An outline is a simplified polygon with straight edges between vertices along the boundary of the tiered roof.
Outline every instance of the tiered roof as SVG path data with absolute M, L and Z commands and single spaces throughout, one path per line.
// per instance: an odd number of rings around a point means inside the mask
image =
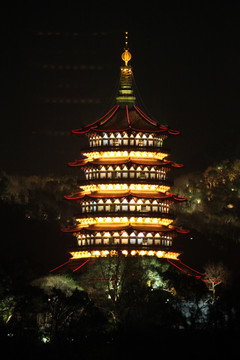
M 174 135 L 179 135 L 181 131 L 174 130 L 164 125 L 163 125 L 152 119 L 147 115 L 137 106 L 133 104 L 131 109 L 127 103 L 124 107 L 117 104 L 116 103 L 106 114 L 96 121 L 90 124 L 86 125 L 81 128 L 73 130 L 72 131 L 73 134 L 86 134 L 90 132 L 116 132 L 131 131 L 151 133 L 167 134 Z
M 74 167 L 90 165 L 116 165 L 129 164 L 152 166 L 170 166 L 175 168 L 179 168 L 183 167 L 183 164 L 179 164 L 170 160 L 161 160 L 153 158 L 144 158 L 140 160 L 141 159 L 132 158 L 131 156 L 127 156 L 127 157 L 119 159 L 118 158 L 114 159 L 115 158 L 108 159 L 98 158 L 100 159 L 89 160 L 88 158 L 84 158 L 73 162 L 69 162 L 68 165 Z

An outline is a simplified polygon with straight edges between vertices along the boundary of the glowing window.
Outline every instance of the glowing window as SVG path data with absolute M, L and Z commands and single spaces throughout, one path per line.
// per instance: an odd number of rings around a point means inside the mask
M 103 244 L 109 244 L 110 238 L 110 234 L 111 233 L 108 232 L 104 233 L 103 238 Z
M 136 244 L 136 235 L 133 231 L 130 235 L 130 244 Z
M 105 209 L 107 211 L 111 211 L 111 206 L 112 202 L 109 198 L 106 202 Z
M 131 134 L 130 137 L 130 145 L 134 145 L 134 143 L 135 139 L 133 134 Z
M 151 179 L 155 179 L 156 173 L 155 169 L 152 167 L 150 171 L 150 177 Z
M 102 238 L 101 233 L 98 232 L 95 236 L 95 244 L 101 244 L 101 242 Z
M 122 211 L 128 211 L 128 203 L 127 199 L 124 199 L 122 202 Z
M 123 136 L 123 145 L 128 145 L 129 139 L 128 140 L 128 135 L 125 133 Z
M 130 211 L 135 211 L 135 200 L 133 199 L 131 199 L 129 203 L 129 207 Z
M 133 166 L 131 166 L 129 170 L 130 178 L 134 178 L 135 176 L 135 170 Z
M 147 233 L 146 238 L 147 238 L 146 241 L 147 239 L 147 244 L 150 245 L 154 244 L 153 243 L 153 235 L 151 233 Z
M 116 136 L 117 140 L 118 140 L 118 144 L 121 145 L 122 145 L 122 138 L 120 133 L 119 132 Z
M 144 234 L 141 232 L 139 233 L 138 233 L 137 238 L 137 242 L 140 246 L 143 242 Z
M 128 233 L 127 232 L 123 232 L 121 236 L 121 243 L 124 244 L 128 244 Z
M 103 165 L 100 170 L 101 171 L 100 174 L 100 178 L 106 178 L 106 169 Z
M 98 211 L 103 211 L 104 210 L 103 201 L 101 198 L 98 202 Z
M 153 136 L 150 134 L 148 138 L 148 144 L 149 146 L 153 146 Z
M 160 245 L 161 242 L 161 238 L 159 233 L 156 233 L 155 238 L 154 236 L 155 245 Z
M 114 244 L 119 244 L 120 242 L 120 236 L 118 232 L 114 232 L 113 235 L 113 240 Z
M 103 145 L 108 145 L 108 135 L 105 133 L 103 136 L 103 142 L 102 140 Z
M 127 169 L 126 164 L 123 168 L 123 170 L 122 174 L 123 178 L 127 178 L 128 176 L 128 167 Z

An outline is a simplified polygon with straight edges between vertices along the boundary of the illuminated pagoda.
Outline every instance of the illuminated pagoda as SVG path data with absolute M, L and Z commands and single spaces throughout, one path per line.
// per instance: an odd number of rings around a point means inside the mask
M 75 135 L 88 137 L 88 146 L 82 150 L 80 160 L 68 164 L 84 171 L 85 179 L 79 182 L 79 191 L 73 194 L 64 196 L 66 199 L 78 202 L 79 210 L 74 225 L 62 230 L 74 234 L 77 241 L 77 247 L 70 252 L 72 261 L 84 258 L 114 256 L 120 254 L 127 256 L 154 256 L 173 260 L 177 260 L 180 254 L 175 244 L 175 238 L 178 233 L 184 233 L 184 230 L 173 225 L 174 215 L 171 211 L 171 204 L 187 200 L 170 192 L 171 184 L 167 176 L 171 168 L 178 168 L 183 166 L 168 159 L 169 152 L 163 145 L 168 136 L 177 136 L 179 132 L 161 124 L 149 117 L 139 106 L 133 87 L 133 73 L 130 65 L 131 55 L 128 48 L 127 33 L 126 34 L 125 48 L 122 56 L 123 64 L 121 68 L 120 83 L 113 107 L 103 116 L 99 119 L 71 132 Z

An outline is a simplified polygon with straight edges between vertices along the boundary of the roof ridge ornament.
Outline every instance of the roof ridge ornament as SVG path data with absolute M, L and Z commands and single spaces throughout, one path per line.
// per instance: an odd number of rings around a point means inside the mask
M 125 32 L 125 44 L 124 51 L 121 56 L 122 59 L 125 63 L 126 68 L 128 66 L 128 62 L 131 60 L 132 56 L 130 52 L 128 50 L 128 32 Z

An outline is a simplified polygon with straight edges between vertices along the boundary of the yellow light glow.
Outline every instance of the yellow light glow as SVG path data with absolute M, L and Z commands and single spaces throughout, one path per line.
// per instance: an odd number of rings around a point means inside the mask
M 113 159 L 119 158 L 123 158 L 127 159 L 132 158 L 143 158 L 150 159 L 148 158 L 162 160 L 169 155 L 166 153 L 160 152 L 140 151 L 102 151 L 96 152 L 98 151 L 94 151 L 92 152 L 86 152 L 82 154 L 87 157 L 88 161 L 92 161 L 96 159 L 104 158 L 115 158 Z
M 178 260 L 180 253 L 174 252 L 157 251 L 149 250 L 131 250 L 131 252 L 128 251 L 124 249 L 120 250 L 121 254 L 125 256 L 137 256 L 135 255 L 144 256 L 155 256 L 159 258 L 165 258 L 174 260 Z M 78 251 L 70 252 L 71 256 L 71 260 L 75 260 L 83 258 L 94 258 L 99 257 L 116 256 L 119 254 L 118 251 L 114 250 L 91 250 L 89 251 Z
M 90 225 L 95 225 L 100 224 L 105 225 L 114 224 L 112 223 L 118 224 L 120 223 L 126 225 L 132 225 L 139 224 L 152 225 L 150 224 L 158 225 L 162 225 L 166 226 L 170 225 L 173 221 L 172 219 L 165 218 L 137 217 L 89 217 L 87 218 L 77 218 L 76 221 L 78 222 L 80 226 L 87 227 Z
M 100 191 L 115 191 L 132 190 L 141 192 L 144 191 L 157 191 L 163 193 L 169 191 L 170 187 L 170 186 L 163 185 L 159 185 L 153 184 L 155 185 L 145 184 L 96 184 L 93 184 L 89 185 L 85 185 L 81 186 L 81 188 L 84 192 L 85 194 L 89 194 L 93 192 Z
M 125 50 L 122 54 L 121 57 L 124 62 L 125 62 L 125 66 L 127 67 L 128 66 L 128 62 L 131 60 L 131 56 L 132 57 L 130 52 L 126 49 Z M 131 68 L 125 68 L 124 67 L 123 72 L 129 72 L 127 71 Z

